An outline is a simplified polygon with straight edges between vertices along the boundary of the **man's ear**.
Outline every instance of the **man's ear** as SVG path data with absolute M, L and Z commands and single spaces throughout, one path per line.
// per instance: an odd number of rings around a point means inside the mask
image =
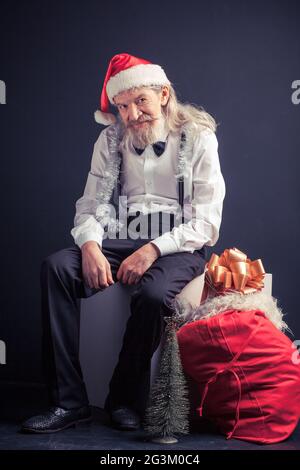
M 164 106 L 168 103 L 169 97 L 170 96 L 169 87 L 165 86 L 163 86 L 161 92 L 161 105 Z

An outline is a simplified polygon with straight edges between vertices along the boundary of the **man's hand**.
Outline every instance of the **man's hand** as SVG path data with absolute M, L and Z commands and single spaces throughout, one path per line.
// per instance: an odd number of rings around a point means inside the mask
M 84 279 L 87 285 L 91 288 L 105 288 L 114 283 L 112 276 L 110 264 L 107 259 L 103 254 L 97 242 L 95 241 L 88 241 L 82 245 L 81 249 L 82 255 L 82 270 Z
M 137 250 L 122 262 L 117 273 L 117 279 L 125 283 L 132 284 L 136 284 L 140 279 L 144 273 L 153 263 L 160 255 L 159 249 L 154 244 L 150 242 Z

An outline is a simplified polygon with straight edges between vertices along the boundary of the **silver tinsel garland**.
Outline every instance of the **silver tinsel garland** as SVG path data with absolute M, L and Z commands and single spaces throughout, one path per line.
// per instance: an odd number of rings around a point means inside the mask
M 112 125 L 107 128 L 107 136 L 108 148 L 110 156 L 109 160 L 102 183 L 97 192 L 96 198 L 98 204 L 95 217 L 98 222 L 100 222 L 103 227 L 108 227 L 108 231 L 115 232 L 119 231 L 124 224 L 112 216 L 110 205 L 109 205 L 113 191 L 117 184 L 119 177 L 122 156 L 119 150 L 119 144 L 121 139 L 123 127 L 119 119 L 117 123 Z

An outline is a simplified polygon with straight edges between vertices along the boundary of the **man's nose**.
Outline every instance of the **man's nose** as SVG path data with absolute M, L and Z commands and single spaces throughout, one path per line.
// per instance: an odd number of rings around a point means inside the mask
M 138 120 L 139 117 L 141 113 L 138 109 L 138 107 L 133 103 L 128 105 L 128 118 L 130 121 L 134 121 Z

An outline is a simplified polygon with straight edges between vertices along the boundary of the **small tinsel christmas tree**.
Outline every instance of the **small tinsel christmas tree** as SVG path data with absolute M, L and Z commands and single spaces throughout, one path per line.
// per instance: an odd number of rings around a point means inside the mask
M 161 358 L 159 374 L 151 390 L 149 401 L 145 414 L 144 424 L 144 428 L 148 435 L 152 436 L 152 442 L 171 443 L 177 442 L 175 434 L 187 434 L 189 431 L 189 407 L 188 388 L 185 379 L 181 363 L 179 348 L 176 333 L 176 316 L 163 318 L 166 322 L 165 335 L 165 342 Z

